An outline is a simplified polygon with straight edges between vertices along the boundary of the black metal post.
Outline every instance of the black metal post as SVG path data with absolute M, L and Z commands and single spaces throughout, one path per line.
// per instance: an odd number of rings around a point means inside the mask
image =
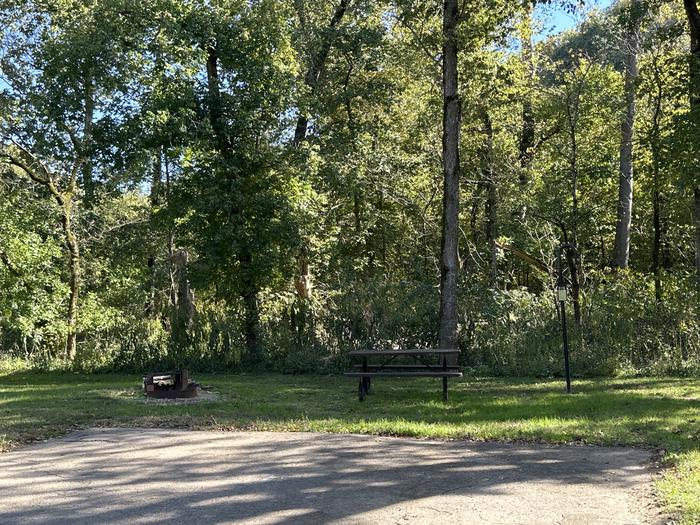
M 365 394 L 369 394 L 370 388 L 370 377 L 366 376 L 362 376 L 362 381 L 363 389 Z M 368 362 L 367 357 L 363 357 L 363 372 L 368 372 Z
M 566 316 L 565 301 L 560 301 L 561 308 L 562 328 L 563 336 L 564 362 L 565 366 L 566 388 L 567 393 L 571 394 L 570 364 L 569 366 L 569 349 L 568 340 L 567 323 Z
M 448 400 L 448 393 L 447 376 L 443 376 L 443 400 L 446 401 Z M 443 367 L 443 372 L 447 372 L 447 358 L 444 354 L 442 363 Z
M 565 371 L 566 387 L 566 391 L 569 395 L 572 391 L 571 386 L 568 334 L 565 303 L 566 304 L 566 294 L 559 295 L 559 290 L 566 290 L 566 284 L 563 276 L 562 259 L 562 252 L 566 249 L 576 252 L 575 247 L 569 243 L 565 243 L 560 245 L 557 251 L 557 267 L 558 271 L 557 288 L 557 299 L 560 305 L 560 311 L 562 326 L 563 348 Z

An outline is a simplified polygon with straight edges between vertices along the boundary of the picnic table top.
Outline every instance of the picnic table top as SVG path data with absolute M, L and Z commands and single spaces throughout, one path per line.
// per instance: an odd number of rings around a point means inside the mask
M 373 350 L 358 350 L 349 352 L 347 356 L 356 357 L 383 356 L 407 356 L 440 355 L 455 355 L 460 353 L 460 349 L 405 349 L 395 350 L 391 349 Z

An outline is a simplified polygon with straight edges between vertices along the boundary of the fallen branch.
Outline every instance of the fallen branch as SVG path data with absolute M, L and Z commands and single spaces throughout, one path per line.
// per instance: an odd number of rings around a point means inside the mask
M 525 262 L 531 266 L 549 275 L 550 270 L 549 266 L 537 258 L 518 248 L 511 245 L 506 244 L 502 244 L 496 241 L 496 246 L 500 249 L 506 250 L 512 253 L 516 257 L 521 260 Z

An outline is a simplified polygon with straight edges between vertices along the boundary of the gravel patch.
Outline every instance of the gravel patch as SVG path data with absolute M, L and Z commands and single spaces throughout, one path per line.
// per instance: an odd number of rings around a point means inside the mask
M 358 435 L 262 432 L 211 432 L 164 429 L 131 429 L 109 428 L 77 432 L 67 436 L 0 455 L 0 522 L 4 525 L 94 525 L 182 523 L 194 524 L 351 523 L 469 524 L 650 525 L 663 522 L 652 496 L 652 452 L 641 449 L 421 440 Z

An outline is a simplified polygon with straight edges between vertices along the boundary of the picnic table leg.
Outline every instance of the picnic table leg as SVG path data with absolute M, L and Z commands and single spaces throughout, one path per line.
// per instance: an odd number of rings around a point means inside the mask
M 359 401 L 361 402 L 364 401 L 365 397 L 364 382 L 364 378 L 361 377 L 359 381 L 358 392 Z
M 364 383 L 363 383 L 365 394 L 369 394 L 371 391 L 371 377 L 363 377 L 363 379 Z M 363 359 L 363 371 L 367 373 L 368 367 L 367 359 L 365 356 Z
M 447 380 L 448 382 L 447 376 L 443 376 L 443 400 L 446 401 L 448 400 L 448 391 Z M 443 371 L 446 372 L 447 370 L 447 360 L 446 356 L 443 356 Z
M 359 381 L 358 390 L 359 401 L 364 401 L 365 397 L 369 390 L 369 377 L 361 376 Z M 362 369 L 363 372 L 368 372 L 368 367 L 367 358 L 363 356 Z

